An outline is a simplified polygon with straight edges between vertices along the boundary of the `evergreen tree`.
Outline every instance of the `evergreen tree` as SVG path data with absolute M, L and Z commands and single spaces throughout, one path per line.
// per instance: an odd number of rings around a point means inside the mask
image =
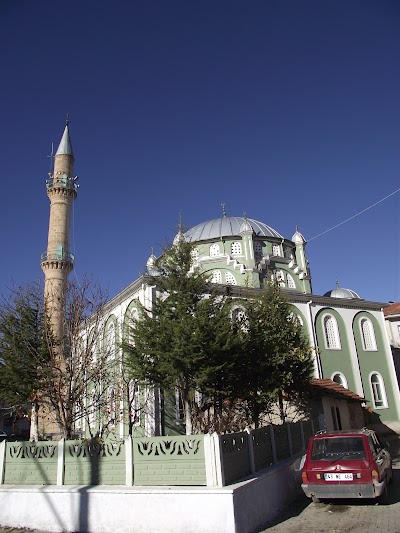
M 254 426 L 258 427 L 262 415 L 268 412 L 269 408 L 281 398 L 282 391 L 289 398 L 305 389 L 313 371 L 313 365 L 311 351 L 308 340 L 303 333 L 301 326 L 291 306 L 276 284 L 272 284 L 266 287 L 258 298 L 249 298 L 242 301 L 243 311 L 239 319 L 241 325 L 242 359 L 236 373 L 240 379 L 238 383 L 239 395 L 246 406 Z
M 4 298 L 0 307 L 0 356 L 2 363 L 0 370 L 0 386 L 2 399 L 11 411 L 16 413 L 25 408 L 28 403 L 32 408 L 31 424 L 31 436 L 36 441 L 38 437 L 37 418 L 39 399 L 38 393 L 43 387 L 49 375 L 48 363 L 50 359 L 50 354 L 46 339 L 43 305 L 36 285 L 15 289 L 8 298 Z
M 133 376 L 145 382 L 159 387 L 165 390 L 177 388 L 184 406 L 186 433 L 191 434 L 193 430 L 192 421 L 195 391 L 210 392 L 210 375 L 214 376 L 212 383 L 213 393 L 223 392 L 225 388 L 221 377 L 228 372 L 232 351 L 235 345 L 234 339 L 235 327 L 230 318 L 230 298 L 226 296 L 210 290 L 209 278 L 193 266 L 193 245 L 181 240 L 165 253 L 157 262 L 158 275 L 152 279 L 157 288 L 157 295 L 151 310 L 141 306 L 139 310 L 139 318 L 131 326 L 130 343 L 124 344 L 125 362 L 130 368 Z

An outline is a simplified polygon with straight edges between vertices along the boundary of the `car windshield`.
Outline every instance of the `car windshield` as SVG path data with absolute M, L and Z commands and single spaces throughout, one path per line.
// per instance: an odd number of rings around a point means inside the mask
M 333 437 L 329 438 L 322 438 L 314 440 L 312 451 L 311 460 L 316 461 L 324 460 L 331 461 L 341 459 L 345 460 L 360 459 L 365 459 L 364 443 L 362 437 Z

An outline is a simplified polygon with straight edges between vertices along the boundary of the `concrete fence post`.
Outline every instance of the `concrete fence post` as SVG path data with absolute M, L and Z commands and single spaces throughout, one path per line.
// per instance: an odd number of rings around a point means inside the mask
M 246 427 L 245 431 L 248 435 L 248 449 L 249 455 L 248 453 L 249 461 L 250 471 L 253 475 L 256 472 L 255 468 L 254 451 L 252 434 L 250 429 Z
M 125 442 L 126 474 L 126 486 L 133 486 L 134 482 L 133 475 L 133 443 L 132 438 L 130 435 L 126 438 Z
M 220 442 L 219 435 L 216 433 L 204 435 L 204 445 L 205 465 L 207 486 L 218 487 L 224 486 L 224 475 L 221 455 L 220 450 Z
M 6 442 L 4 439 L 0 444 L 0 485 L 4 484 L 5 472 L 5 460 L 6 446 Z
M 272 452 L 273 462 L 275 465 L 277 462 L 277 456 L 275 438 L 274 434 L 273 425 L 271 424 L 269 424 L 270 437 L 271 445 Z
M 58 443 L 57 447 L 58 451 L 57 462 L 57 486 L 62 486 L 64 483 L 64 479 L 65 467 L 64 469 L 65 461 L 65 440 L 63 437 Z

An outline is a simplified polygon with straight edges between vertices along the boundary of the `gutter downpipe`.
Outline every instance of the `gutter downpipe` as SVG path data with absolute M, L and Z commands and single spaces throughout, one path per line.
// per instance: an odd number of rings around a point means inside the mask
M 313 302 L 312 298 L 311 300 L 307 302 L 307 304 L 312 333 L 312 338 L 313 346 L 315 353 L 316 363 L 318 375 L 318 376 L 321 380 L 323 376 L 322 373 L 322 367 L 319 354 L 318 349 L 316 338 L 316 335 L 314 327 L 314 323 L 311 310 L 311 305 Z

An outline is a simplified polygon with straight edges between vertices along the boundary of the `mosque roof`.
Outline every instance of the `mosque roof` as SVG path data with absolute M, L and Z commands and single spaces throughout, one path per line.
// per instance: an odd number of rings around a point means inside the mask
M 280 239 L 284 239 L 277 231 L 262 222 L 243 217 L 232 217 L 225 216 L 204 222 L 188 230 L 185 234 L 185 240 L 191 242 L 200 241 L 224 237 L 239 236 L 244 227 L 250 229 L 249 226 L 252 228 L 256 236 L 265 237 L 275 237 Z

